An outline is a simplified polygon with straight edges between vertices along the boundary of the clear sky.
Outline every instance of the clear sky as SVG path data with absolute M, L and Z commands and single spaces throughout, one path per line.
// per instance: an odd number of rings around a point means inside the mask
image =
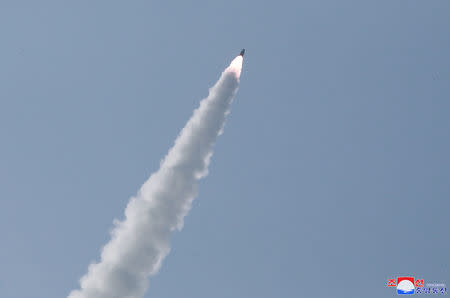
M 86 273 L 89 262 L 98 260 L 101 247 L 108 241 L 113 218 L 122 218 L 126 202 L 157 167 L 182 127 L 225 67 L 245 46 L 246 52 L 241 84 L 223 135 L 218 139 L 208 177 L 200 183 L 200 193 L 185 221 L 184 231 L 173 234 L 172 249 L 159 274 L 151 279 L 146 298 L 209 297 L 392 297 L 396 291 L 385 286 L 387 278 L 403 275 L 417 276 L 426 280 L 450 284 L 450 217 L 450 4 L 449 0 L 303 1 L 15 1 L 0 1 L 0 237 L 0 298 L 61 298 L 78 286 L 78 279 Z

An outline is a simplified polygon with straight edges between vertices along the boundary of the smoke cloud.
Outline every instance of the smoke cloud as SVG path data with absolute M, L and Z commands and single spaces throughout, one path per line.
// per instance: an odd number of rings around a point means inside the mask
M 176 229 L 181 230 L 183 226 L 183 219 L 190 209 L 193 200 L 197 194 L 198 180 L 206 176 L 216 137 L 221 134 L 230 105 L 237 90 L 243 60 L 242 56 L 237 56 L 222 74 L 217 83 L 210 89 L 208 97 L 203 99 L 177 138 L 173 146 L 161 162 L 160 169 L 149 178 L 142 186 L 135 197 L 131 198 L 125 210 L 125 219 L 121 221 L 114 221 L 115 226 L 111 234 L 111 239 L 102 249 L 100 262 L 89 265 L 87 274 L 80 279 L 80 289 L 71 292 L 68 298 L 134 298 L 143 296 L 148 286 L 148 278 L 158 272 L 162 262 L 170 250 L 170 234 Z

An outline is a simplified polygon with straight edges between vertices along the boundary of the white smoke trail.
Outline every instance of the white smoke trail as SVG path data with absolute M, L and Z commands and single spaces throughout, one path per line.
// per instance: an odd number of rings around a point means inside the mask
M 125 219 L 121 222 L 116 221 L 114 229 L 111 234 L 111 240 L 103 248 L 100 262 L 90 265 L 87 274 L 80 279 L 80 290 L 71 291 L 68 298 L 129 298 L 142 297 L 146 291 L 149 276 L 156 273 L 159 269 L 162 261 L 170 250 L 170 235 L 173 230 L 182 228 L 184 217 L 191 208 L 191 204 L 197 193 L 197 183 L 199 179 L 207 175 L 207 170 L 212 152 L 212 148 L 217 136 L 221 134 L 222 130 L 229 107 L 237 90 L 243 60 L 242 56 L 237 56 L 222 74 L 219 80 L 210 90 L 208 97 L 201 101 L 199 108 L 194 111 L 193 115 L 182 130 L 175 143 L 161 163 L 160 169 L 149 178 L 143 185 L 136 196 L 130 199 L 125 211 Z

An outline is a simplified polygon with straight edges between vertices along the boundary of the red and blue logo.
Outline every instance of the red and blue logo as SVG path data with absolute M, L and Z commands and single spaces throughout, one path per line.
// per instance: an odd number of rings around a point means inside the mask
M 396 287 L 397 293 L 399 295 L 425 294 L 426 295 L 432 294 L 443 295 L 447 295 L 447 286 L 442 283 L 427 283 L 425 287 L 423 279 L 419 279 L 409 276 L 396 277 L 398 278 L 388 279 L 386 286 L 391 287 Z
M 397 294 L 414 294 L 415 290 L 415 282 L 414 277 L 398 277 L 397 280 Z
M 387 286 L 390 287 L 396 287 L 397 291 L 397 294 L 402 295 L 410 295 L 415 293 L 416 288 L 423 287 L 423 279 L 416 279 L 413 277 L 404 276 L 402 277 L 397 277 L 397 279 L 388 279 Z

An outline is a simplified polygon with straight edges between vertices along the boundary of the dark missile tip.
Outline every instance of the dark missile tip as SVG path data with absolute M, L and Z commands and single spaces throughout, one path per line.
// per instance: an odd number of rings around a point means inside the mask
M 245 52 L 245 49 L 242 49 L 239 55 L 242 56 L 244 56 Z

